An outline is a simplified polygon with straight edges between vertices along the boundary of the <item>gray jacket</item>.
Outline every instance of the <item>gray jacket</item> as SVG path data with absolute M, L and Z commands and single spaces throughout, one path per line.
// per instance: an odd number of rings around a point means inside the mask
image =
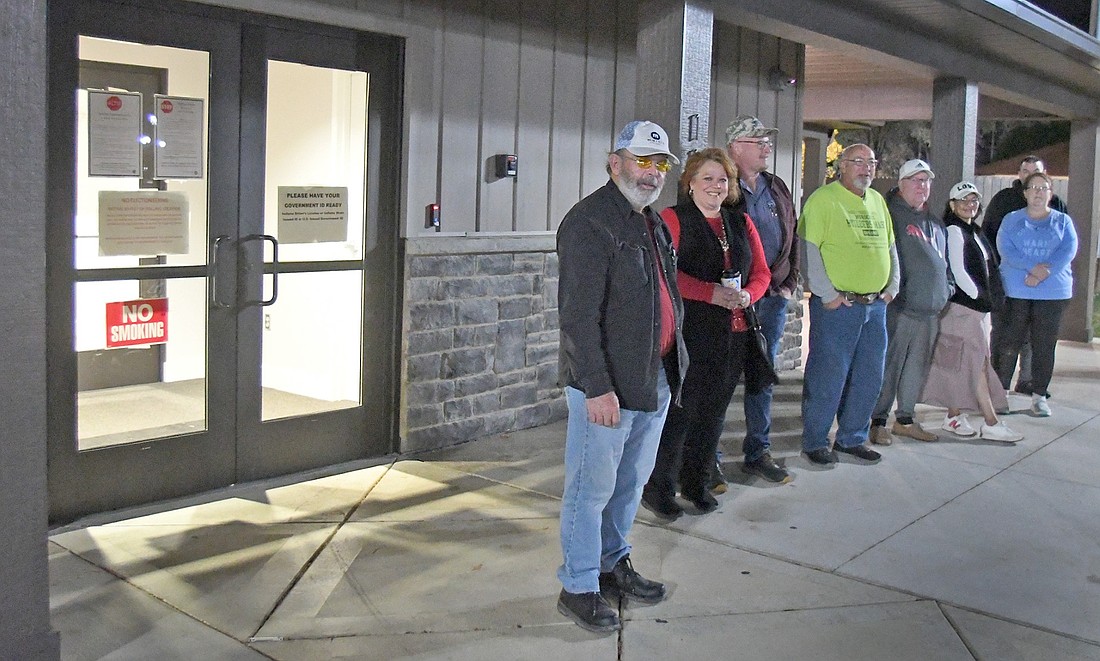
M 892 219 L 901 272 L 899 293 L 891 305 L 898 312 L 912 316 L 924 317 L 938 315 L 942 310 L 954 292 L 954 284 L 950 277 L 946 256 L 946 230 L 941 221 L 929 212 L 927 203 L 921 210 L 914 210 L 901 196 L 896 188 L 887 193 L 886 199 Z

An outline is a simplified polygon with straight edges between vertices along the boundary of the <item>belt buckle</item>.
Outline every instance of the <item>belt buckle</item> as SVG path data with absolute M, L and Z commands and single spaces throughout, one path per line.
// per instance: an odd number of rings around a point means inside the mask
M 852 303 L 858 303 L 866 305 L 872 304 L 880 296 L 876 293 L 860 294 L 853 292 L 845 292 L 845 298 Z

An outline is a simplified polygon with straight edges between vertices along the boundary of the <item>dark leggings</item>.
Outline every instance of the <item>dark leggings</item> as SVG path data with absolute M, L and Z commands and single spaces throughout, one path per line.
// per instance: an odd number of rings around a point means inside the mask
M 715 340 L 723 346 L 712 346 L 693 354 L 689 345 L 691 360 L 681 393 L 681 406 L 671 406 L 661 436 L 655 466 L 646 488 L 652 493 L 673 496 L 678 477 L 682 493 L 689 498 L 696 497 L 705 490 L 719 440 L 723 430 L 726 412 L 741 376 L 747 333 L 737 332 Z
M 1069 302 L 1068 300 L 1042 300 L 1006 298 L 1004 313 L 1007 325 L 1002 336 L 1003 341 L 994 357 L 994 366 L 1003 387 L 1009 389 L 1021 346 L 1026 342 L 1030 342 L 1032 349 L 1032 390 L 1035 394 L 1046 395 L 1053 371 L 1056 347 L 1062 315 Z

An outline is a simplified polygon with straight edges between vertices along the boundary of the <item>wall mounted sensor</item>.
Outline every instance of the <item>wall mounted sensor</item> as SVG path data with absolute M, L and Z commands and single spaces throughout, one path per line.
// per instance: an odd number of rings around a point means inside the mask
M 499 154 L 494 156 L 494 165 L 495 175 L 497 178 L 516 177 L 518 173 L 518 159 L 517 155 L 511 154 Z
M 437 232 L 441 232 L 441 224 L 440 207 L 439 203 L 432 203 L 426 206 L 425 229 L 433 229 Z

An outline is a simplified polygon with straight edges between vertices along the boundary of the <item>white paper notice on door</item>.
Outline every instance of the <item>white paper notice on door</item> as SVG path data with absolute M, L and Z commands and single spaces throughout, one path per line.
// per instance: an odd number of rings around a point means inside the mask
M 154 169 L 154 179 L 190 179 L 203 177 L 203 146 L 204 100 L 200 98 L 160 95 L 154 95 L 155 112 Z
M 136 177 L 141 175 L 141 141 L 142 95 L 138 93 L 102 90 L 88 90 L 88 176 L 113 176 Z
M 320 186 L 304 187 L 278 186 L 278 239 L 280 243 L 346 242 L 348 233 L 348 187 L 324 187 Z
M 104 256 L 149 256 L 188 253 L 189 208 L 186 194 L 179 192 L 155 191 L 100 191 L 99 196 L 99 255 Z

